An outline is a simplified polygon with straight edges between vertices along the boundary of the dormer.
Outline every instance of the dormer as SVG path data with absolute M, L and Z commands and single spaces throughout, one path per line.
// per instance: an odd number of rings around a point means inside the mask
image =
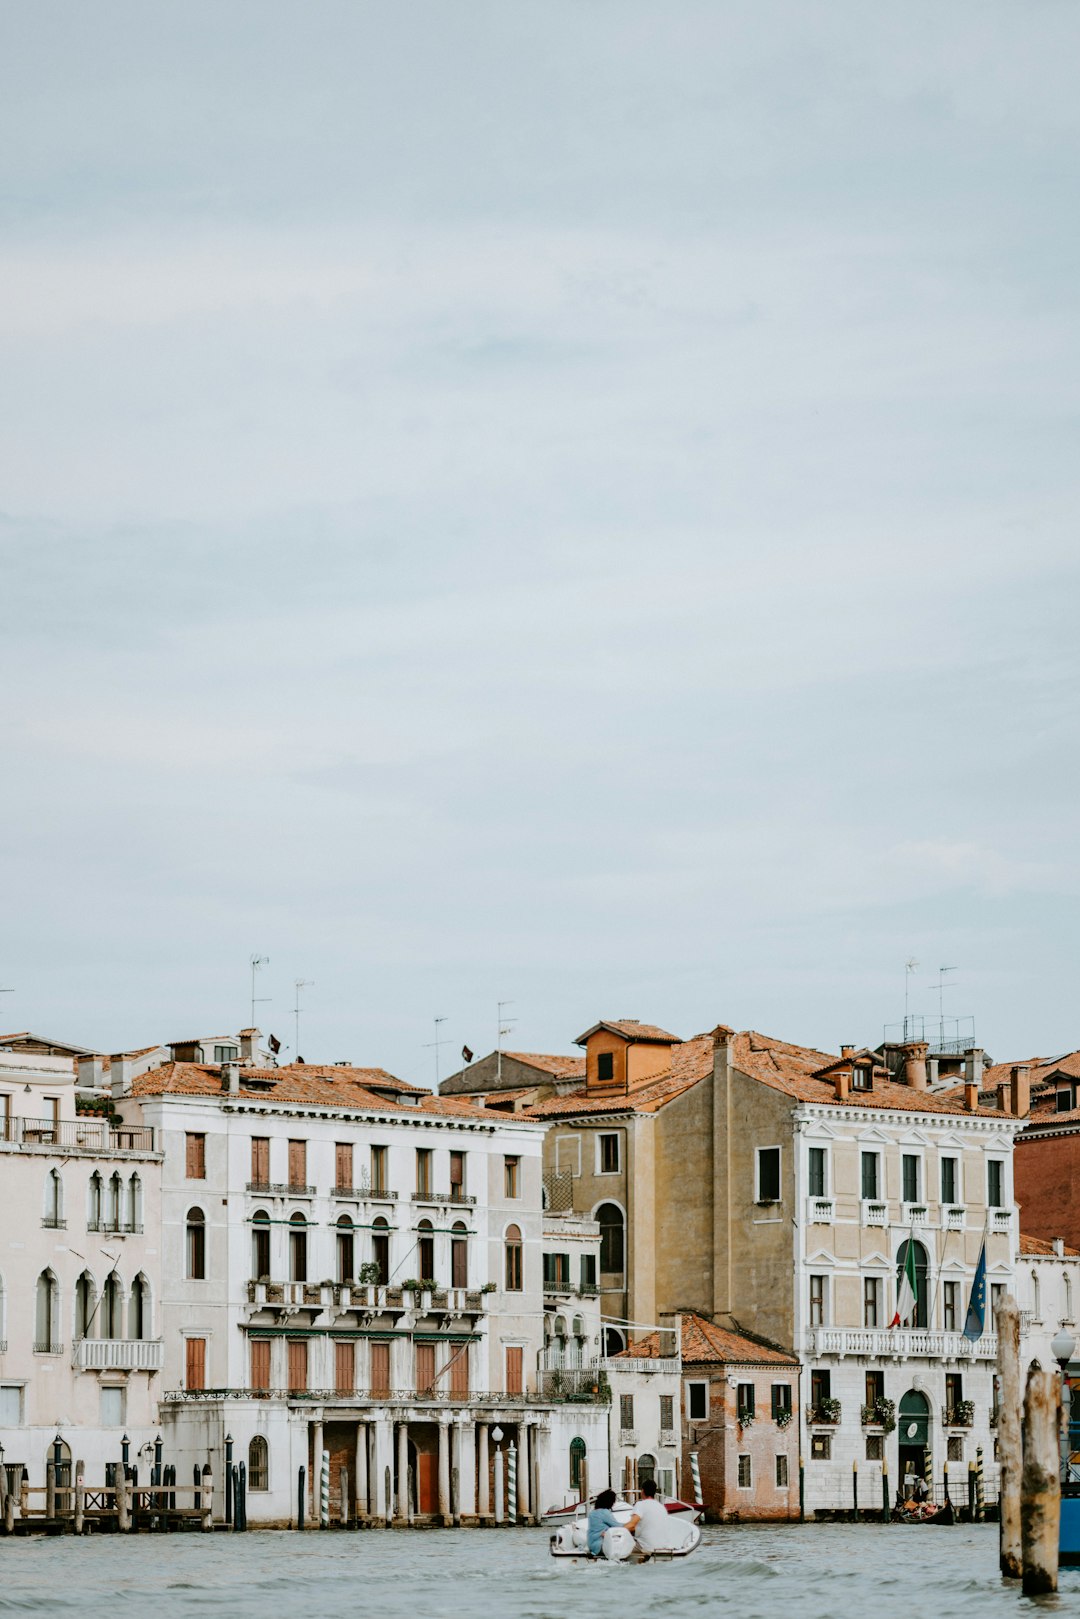
M 832 1085 L 838 1101 L 845 1101 L 850 1094 L 870 1092 L 883 1086 L 888 1081 L 888 1071 L 875 1052 L 865 1048 L 859 1049 L 849 1045 L 841 1046 L 841 1058 L 816 1071 L 813 1077 L 824 1081 Z
M 625 1093 L 635 1084 L 667 1072 L 671 1065 L 673 1048 L 681 1043 L 679 1038 L 655 1026 L 643 1024 L 634 1018 L 599 1022 L 577 1039 L 574 1044 L 584 1047 L 586 1055 L 586 1092 Z

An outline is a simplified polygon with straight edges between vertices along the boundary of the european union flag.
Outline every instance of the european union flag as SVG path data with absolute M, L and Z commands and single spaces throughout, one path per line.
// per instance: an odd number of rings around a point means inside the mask
M 966 1338 L 973 1341 L 977 1340 L 982 1336 L 985 1329 L 986 1305 L 986 1240 L 985 1234 L 972 1287 L 963 1333 Z

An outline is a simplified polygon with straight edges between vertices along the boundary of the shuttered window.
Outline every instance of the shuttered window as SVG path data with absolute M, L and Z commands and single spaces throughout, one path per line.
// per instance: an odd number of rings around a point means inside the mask
M 251 1141 L 251 1181 L 253 1185 L 260 1187 L 269 1186 L 270 1180 L 269 1149 L 270 1145 L 269 1138 L 253 1137 Z
M 372 1341 L 370 1348 L 370 1357 L 371 1373 L 370 1377 L 371 1393 L 378 1397 L 387 1397 L 390 1392 L 390 1341 Z
M 252 1339 L 250 1346 L 250 1358 L 251 1364 L 250 1385 L 253 1390 L 266 1391 L 270 1390 L 270 1352 L 271 1346 L 269 1340 Z
M 349 1394 L 353 1393 L 355 1382 L 355 1347 L 353 1341 L 335 1341 L 334 1351 L 335 1355 L 335 1389 L 337 1393 Z
M 350 1190 L 353 1185 L 353 1148 L 351 1143 L 337 1143 L 335 1147 L 335 1185 L 337 1190 Z
M 206 1339 L 190 1337 L 186 1339 L 186 1368 L 185 1385 L 188 1390 L 203 1390 L 206 1386 Z
M 288 1386 L 291 1391 L 306 1391 L 308 1384 L 308 1342 L 304 1339 L 288 1340 Z
M 451 1349 L 451 1359 L 448 1371 L 448 1382 L 450 1394 L 454 1397 L 466 1397 L 469 1392 L 469 1382 L 468 1345 L 453 1345 Z
M 435 1346 L 431 1344 L 417 1344 L 415 1348 L 416 1388 L 418 1392 L 425 1393 L 434 1387 L 435 1377 Z
M 523 1350 L 521 1346 L 509 1346 L 506 1350 L 506 1393 L 511 1394 L 521 1394 L 523 1390 Z
M 205 1158 L 205 1135 L 201 1133 L 190 1133 L 186 1133 L 186 1178 L 191 1179 L 206 1179 Z
M 293 1188 L 301 1188 L 307 1185 L 307 1142 L 300 1140 L 290 1140 L 288 1144 L 288 1159 L 289 1185 Z

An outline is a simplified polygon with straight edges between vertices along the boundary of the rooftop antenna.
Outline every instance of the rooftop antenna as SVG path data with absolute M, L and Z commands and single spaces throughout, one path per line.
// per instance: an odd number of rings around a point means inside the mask
M 501 1045 L 502 1037 L 510 1033 L 513 1026 L 517 1022 L 517 1017 L 505 1018 L 503 1008 L 514 1003 L 511 999 L 497 1002 L 498 1013 L 497 1020 L 497 1080 L 501 1086 L 501 1065 L 502 1049 Z
M 254 953 L 250 958 L 251 976 L 251 1027 L 255 1028 L 255 1008 L 257 1004 L 270 1001 L 271 997 L 256 997 L 256 974 L 261 968 L 269 963 L 269 958 Z
M 946 989 L 954 986 L 946 982 L 945 975 L 959 970 L 954 966 L 940 966 L 939 971 L 939 978 L 937 983 L 930 987 L 938 990 L 939 1002 L 939 1048 L 944 1050 L 944 1030 L 943 995 Z
M 440 1032 L 440 1026 L 448 1020 L 445 1016 L 433 1018 L 435 1038 L 432 1042 L 426 1044 L 425 1049 L 433 1049 L 434 1053 L 436 1091 L 438 1090 L 440 1077 L 439 1051 L 442 1044 L 446 1043 Z
M 306 987 L 312 987 L 315 981 L 299 979 L 294 982 L 296 997 L 296 1002 L 293 1009 L 295 1033 L 294 1056 L 294 1061 L 299 1061 L 300 1043 L 300 1024 L 302 1008 L 301 1002 L 302 996 L 302 990 Z
M 905 1005 L 904 1028 L 904 1043 L 907 1043 L 909 1036 L 909 996 L 911 976 L 919 969 L 919 961 L 912 957 L 905 962 Z

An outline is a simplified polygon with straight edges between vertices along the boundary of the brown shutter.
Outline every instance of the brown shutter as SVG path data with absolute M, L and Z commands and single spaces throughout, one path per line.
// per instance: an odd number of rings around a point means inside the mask
M 416 1386 L 417 1392 L 422 1393 L 427 1391 L 433 1387 L 435 1380 L 435 1346 L 431 1344 L 417 1344 L 415 1349 L 416 1367 Z
M 351 1144 L 345 1143 L 337 1143 L 335 1149 L 336 1189 L 341 1190 L 350 1190 L 353 1185 L 353 1148 Z
M 186 1137 L 186 1175 L 188 1179 L 205 1179 L 205 1138 L 204 1134 L 188 1133 Z
M 452 1345 L 451 1350 L 451 1359 L 448 1373 L 450 1394 L 454 1397 L 466 1397 L 469 1392 L 469 1380 L 468 1349 L 467 1345 Z
M 252 1339 L 250 1346 L 251 1372 L 251 1381 L 250 1385 L 253 1390 L 268 1391 L 270 1387 L 270 1352 L 271 1346 L 269 1340 Z
M 191 1390 L 203 1390 L 206 1385 L 206 1339 L 190 1337 L 186 1339 L 186 1389 Z
M 452 1199 L 459 1200 L 464 1194 L 464 1153 L 460 1151 L 450 1151 L 450 1184 Z
M 355 1353 L 354 1342 L 350 1341 L 335 1341 L 335 1389 L 337 1393 L 351 1394 L 355 1386 Z
M 306 1339 L 288 1340 L 288 1386 L 291 1391 L 306 1391 L 308 1383 L 308 1345 Z
M 252 1138 L 251 1145 L 251 1180 L 254 1185 L 261 1186 L 268 1186 L 270 1181 L 269 1164 L 269 1138 Z
M 307 1182 L 307 1146 L 306 1141 L 290 1140 L 288 1153 L 289 1185 L 294 1188 L 306 1186 Z
M 390 1352 L 391 1346 L 389 1341 L 372 1341 L 370 1349 L 371 1361 L 370 1392 L 375 1396 L 388 1396 L 390 1392 Z
M 465 1239 L 452 1239 L 451 1246 L 451 1287 L 462 1289 L 467 1288 L 467 1243 Z
M 511 1394 L 521 1394 L 523 1390 L 522 1374 L 523 1370 L 523 1350 L 521 1346 L 509 1346 L 506 1350 L 506 1393 Z

